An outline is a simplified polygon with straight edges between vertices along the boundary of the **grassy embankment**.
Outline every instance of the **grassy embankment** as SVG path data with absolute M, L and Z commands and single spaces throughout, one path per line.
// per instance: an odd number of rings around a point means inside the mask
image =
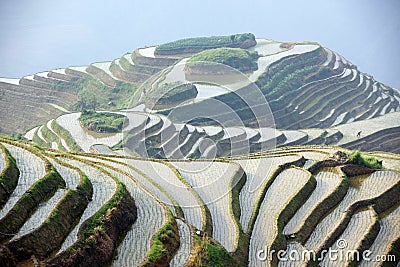
M 86 110 L 82 112 L 82 113 L 79 119 L 83 126 L 90 130 L 98 132 L 104 132 L 113 133 L 121 131 L 123 127 L 126 118 L 124 115 L 113 113 L 109 113 L 97 112 L 93 110 Z
M 192 56 L 186 63 L 189 68 L 198 66 L 199 64 L 207 66 L 207 62 L 216 63 L 226 65 L 243 72 L 255 70 L 257 69 L 257 65 L 255 61 L 258 57 L 258 53 L 255 51 L 249 51 L 239 48 L 217 48 L 200 52 Z

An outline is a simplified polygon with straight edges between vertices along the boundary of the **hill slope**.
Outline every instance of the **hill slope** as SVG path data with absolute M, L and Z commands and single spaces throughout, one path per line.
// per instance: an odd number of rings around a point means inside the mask
M 399 157 L 388 154 L 375 154 L 389 170 L 373 170 L 351 164 L 330 156 L 338 150 L 331 147 L 298 147 L 272 150 L 266 153 L 214 161 L 158 161 L 139 158 L 127 158 L 116 156 L 59 153 L 54 150 L 38 149 L 29 143 L 0 138 L 1 155 L 0 160 L 2 173 L 9 173 L 8 180 L 2 180 L 1 203 L 6 203 L 0 213 L 0 262 L 12 264 L 23 262 L 27 264 L 38 261 L 50 266 L 82 264 L 104 266 L 109 262 L 114 266 L 140 265 L 153 266 L 163 266 L 170 262 L 172 266 L 213 266 L 217 265 L 254 266 L 266 265 L 268 261 L 275 265 L 279 262 L 275 256 L 266 261 L 258 257 L 257 251 L 267 246 L 269 250 L 302 249 L 313 249 L 318 253 L 336 244 L 336 240 L 345 239 L 348 243 L 346 249 L 362 251 L 370 249 L 373 255 L 394 254 L 400 238 L 398 230 L 393 230 L 399 225 L 400 181 Z M 318 261 L 326 262 L 330 259 L 325 256 Z M 346 178 L 345 174 L 357 176 Z
M 251 34 L 195 38 L 180 40 L 163 45 L 139 48 L 112 61 L 94 63 L 89 66 L 73 67 L 43 72 L 17 79 L 0 78 L 0 133 L 19 135 L 29 129 L 28 140 L 33 138 L 38 144 L 50 146 L 65 139 L 74 139 L 78 136 L 56 138 L 44 125 L 63 114 L 87 109 L 118 110 L 144 103 L 149 104 L 149 99 L 161 97 L 166 88 L 173 88 L 174 84 L 188 84 L 194 93 L 175 94 L 179 99 L 168 96 L 160 107 L 169 109 L 158 111 L 163 116 L 145 114 L 139 115 L 139 119 L 145 116 L 161 122 L 148 130 L 146 135 L 153 136 L 145 146 L 135 151 L 141 155 L 179 158 L 201 156 L 197 150 L 214 151 L 204 139 L 210 139 L 217 144 L 219 156 L 257 151 L 280 145 L 321 144 L 336 144 L 355 149 L 398 152 L 400 116 L 398 116 L 400 95 L 396 90 L 375 80 L 372 76 L 364 73 L 337 53 L 312 42 L 284 43 L 266 39 L 257 39 Z M 256 60 L 257 70 L 243 74 L 234 71 L 228 75 L 221 74 L 191 75 L 185 72 L 187 60 L 198 52 L 210 55 L 215 47 L 241 47 L 259 56 Z M 125 130 L 112 140 L 120 139 L 113 143 L 97 140 L 92 142 L 113 146 L 120 141 L 126 148 L 131 135 L 137 135 L 137 129 Z M 179 151 L 170 151 L 172 147 L 164 150 L 166 137 L 182 130 L 179 143 L 186 140 Z M 209 125 L 226 128 L 245 127 L 246 134 L 230 134 L 228 129 L 214 137 L 207 134 Z M 271 135 L 262 133 L 268 128 L 278 129 Z M 243 142 L 247 142 L 248 150 L 242 150 Z M 214 108 L 216 102 L 223 110 Z M 163 142 L 158 137 L 165 133 Z M 48 135 L 41 139 L 42 132 Z M 42 125 L 41 129 L 33 128 Z M 54 125 L 58 130 L 66 132 Z

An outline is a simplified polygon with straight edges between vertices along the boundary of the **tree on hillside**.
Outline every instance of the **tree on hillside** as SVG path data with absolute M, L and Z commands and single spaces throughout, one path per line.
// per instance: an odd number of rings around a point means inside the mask
M 95 111 L 98 105 L 98 103 L 97 99 L 95 95 L 93 95 L 90 101 L 90 105 L 93 110 Z
M 91 92 L 86 91 L 82 91 L 84 92 L 81 92 L 77 101 L 75 104 L 76 109 L 80 111 L 83 111 L 89 109 L 96 110 L 96 108 L 98 108 L 99 103 L 97 99 L 97 96 Z
M 85 99 L 80 97 L 77 101 L 76 104 L 76 108 L 81 111 L 87 110 L 86 109 L 86 105 L 87 107 L 86 101 Z

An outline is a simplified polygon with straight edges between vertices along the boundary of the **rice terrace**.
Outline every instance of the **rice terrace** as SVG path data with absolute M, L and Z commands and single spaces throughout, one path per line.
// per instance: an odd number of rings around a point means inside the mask
M 400 260 L 400 92 L 358 69 L 356 65 L 334 51 L 315 42 L 280 42 L 245 32 L 222 36 L 194 37 L 138 48 L 109 61 L 44 71 L 19 78 L 0 78 L 0 266 L 396 266 Z M 335 251 L 351 257 L 332 258 L 328 251 Z M 301 257 L 311 250 L 314 257 Z

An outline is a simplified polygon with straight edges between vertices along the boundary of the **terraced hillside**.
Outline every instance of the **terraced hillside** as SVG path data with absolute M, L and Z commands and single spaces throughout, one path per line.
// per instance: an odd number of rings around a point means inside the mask
M 178 59 L 168 58 L 158 58 L 153 60 L 142 56 L 139 49 L 132 53 L 127 54 L 111 62 L 94 63 L 88 66 L 71 67 L 43 72 L 18 79 L 12 79 L 0 78 L 1 123 L 0 127 L 1 133 L 12 134 L 21 133 L 45 121 L 70 111 L 91 108 L 116 109 L 129 106 L 129 100 L 143 82 L 166 67 L 174 63 Z M 18 120 L 10 120 L 11 116 Z
M 249 79 L 256 84 L 269 103 L 277 128 L 291 129 L 310 128 L 325 128 L 349 122 L 373 118 L 398 110 L 400 97 L 399 93 L 395 90 L 374 80 L 372 76 L 362 73 L 352 64 L 336 53 L 315 43 L 296 43 L 289 46 L 272 41 L 264 40 L 258 40 L 258 44 L 253 49 L 259 53 L 258 70 L 249 75 Z M 255 125 L 260 118 L 256 118 L 250 114 L 255 107 L 250 103 L 244 103 L 241 99 L 252 93 L 251 84 L 230 92 L 214 96 L 174 109 L 174 118 L 181 120 L 193 110 L 207 114 L 207 108 L 214 102 L 221 102 L 226 105 L 241 118 L 246 125 Z M 225 114 L 221 113 L 217 118 L 224 118 Z
M 224 121 L 224 126 L 235 127 L 244 126 L 256 129 L 267 127 L 278 129 L 275 143 L 282 145 L 321 144 L 336 144 L 367 151 L 379 150 L 397 152 L 400 138 L 398 128 L 400 122 L 398 117 L 400 95 L 398 91 L 376 80 L 370 75 L 362 72 L 354 65 L 337 53 L 314 42 L 289 43 L 279 42 L 268 39 L 257 39 L 250 33 L 236 35 L 184 39 L 165 44 L 141 48 L 108 62 L 97 62 L 88 66 L 70 67 L 42 72 L 19 79 L 0 78 L 0 132 L 7 134 L 20 134 L 41 125 L 63 114 L 88 109 L 115 110 L 135 107 L 151 98 L 166 84 L 181 83 L 193 83 L 198 91 L 189 95 L 185 102 L 168 100 L 168 109 L 158 111 L 176 124 L 190 124 L 198 126 L 208 126 L 213 123 L 206 119 L 212 117 L 214 121 Z M 191 75 L 187 73 L 186 62 L 199 51 L 220 47 L 239 47 L 258 54 L 256 70 L 236 75 Z M 40 128 L 35 139 L 42 145 L 50 141 L 40 137 L 41 132 L 48 133 L 47 129 Z M 226 108 L 222 111 L 208 108 L 216 103 Z M 159 154 L 159 143 L 149 154 Z M 213 49 L 205 52 L 212 58 Z M 260 144 L 255 144 L 252 149 L 259 150 Z M 146 112 L 155 107 L 146 105 Z M 363 135 L 355 138 L 360 130 Z M 52 134 L 46 139 L 55 139 Z M 189 152 L 184 150 L 184 156 Z
M 345 240 L 347 245 L 345 249 L 362 252 L 369 249 L 372 255 L 397 255 L 398 258 L 382 263 L 364 260 L 357 262 L 363 266 L 395 266 L 400 259 L 398 252 L 400 219 L 398 215 L 400 199 L 400 156 L 393 154 L 370 154 L 381 160 L 387 169 L 372 169 L 366 165 L 357 165 L 345 156 L 349 151 L 326 146 L 285 147 L 265 152 L 211 160 L 162 160 L 101 154 L 67 153 L 52 149 L 43 149 L 26 142 L 0 137 L 0 178 L 2 207 L 0 211 L 0 261 L 3 266 L 25 265 L 62 266 L 273 266 L 312 264 L 319 263 L 325 266 L 342 266 L 355 263 L 347 260 L 337 262 L 325 256 L 307 260 L 285 261 L 275 255 L 264 257 L 263 250 L 301 251 L 313 249 L 318 255 L 325 249 L 337 248 L 339 240 Z
M 224 36 L 190 38 L 159 45 L 139 48 L 112 61 L 42 72 L 19 79 L 0 78 L 0 133 L 14 135 L 15 139 L 0 135 L 0 266 L 359 266 L 397 266 L 400 261 L 400 111 L 398 91 L 377 81 L 335 52 L 313 42 L 278 42 L 268 39 L 257 39 L 249 33 Z M 337 249 L 353 254 L 368 252 L 372 261 L 365 258 L 332 259 L 325 251 Z M 82 113 L 90 116 L 83 124 L 80 119 Z M 292 257 L 311 252 L 313 257 Z
M 193 158 L 208 158 L 243 155 L 250 153 L 264 151 L 271 148 L 285 146 L 318 144 L 337 145 L 346 148 L 365 151 L 385 151 L 400 152 L 400 138 L 399 134 L 400 122 L 400 112 L 394 112 L 372 119 L 349 123 L 326 129 L 279 130 L 272 128 L 264 128 L 211 126 L 195 126 L 191 124 L 171 121 L 172 118 L 138 109 L 115 112 L 127 116 L 125 126 L 120 133 L 105 134 L 89 131 L 80 124 L 78 119 L 81 113 L 70 113 L 49 121 L 42 126 L 34 128 L 25 135 L 25 139 L 32 140 L 39 145 L 66 151 L 81 151 L 105 154 L 124 153 L 145 157 L 174 159 Z M 358 131 L 362 131 L 362 135 L 357 137 Z

